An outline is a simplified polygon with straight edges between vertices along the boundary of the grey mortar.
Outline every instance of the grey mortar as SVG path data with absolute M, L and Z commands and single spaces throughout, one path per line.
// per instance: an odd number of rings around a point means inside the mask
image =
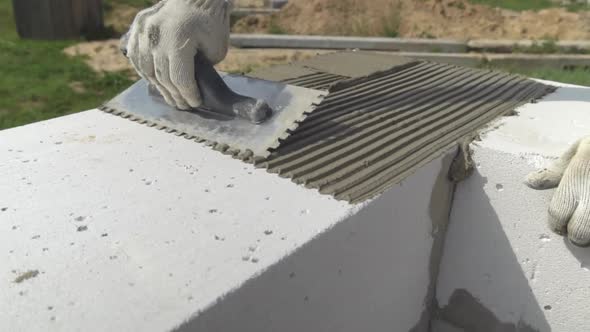
M 431 194 L 429 212 L 432 225 L 431 234 L 433 241 L 430 255 L 429 268 L 429 282 L 427 292 L 424 301 L 424 309 L 418 322 L 409 332 L 425 332 L 431 330 L 431 319 L 436 311 L 436 304 L 435 300 L 436 292 L 436 284 L 438 277 L 443 254 L 444 244 L 449 223 L 451 210 L 455 187 L 455 183 L 450 180 L 448 176 L 449 170 L 456 159 L 451 156 L 446 156 L 442 161 L 441 169 Z M 459 148 L 457 155 L 461 153 Z
M 310 60 L 277 68 L 286 83 L 307 86 L 329 86 L 329 95 L 268 158 L 256 160 L 257 165 L 281 176 L 291 178 L 294 182 L 354 203 L 375 197 L 460 142 L 468 142 L 478 130 L 494 119 L 512 111 L 517 107 L 552 92 L 554 88 L 519 76 L 408 59 L 395 56 L 362 52 L 346 52 L 319 56 Z M 452 170 L 459 179 L 469 174 L 469 165 L 464 163 L 462 176 L 457 168 Z M 285 73 L 297 74 L 298 65 L 301 76 L 285 79 Z M 253 76 L 265 79 L 270 70 L 264 70 L 261 77 L 256 71 Z M 365 74 L 344 80 L 344 76 Z M 330 77 L 337 81 L 327 85 Z

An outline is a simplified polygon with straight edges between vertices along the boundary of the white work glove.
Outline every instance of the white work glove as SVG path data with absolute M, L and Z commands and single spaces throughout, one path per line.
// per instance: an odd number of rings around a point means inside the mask
M 195 69 L 194 58 L 199 51 L 213 64 L 221 62 L 225 57 L 228 50 L 232 4 L 231 0 L 163 0 L 155 5 L 138 13 L 128 33 L 121 40 L 122 48 L 139 74 L 155 86 L 169 105 L 184 110 L 200 106 L 203 101 L 195 78 Z
M 548 168 L 529 174 L 524 182 L 533 189 L 548 189 L 557 187 L 549 208 L 549 226 L 555 232 L 562 235 L 567 234 L 570 241 L 575 245 L 585 247 L 590 246 L 590 136 L 578 141 L 572 146 L 556 161 Z

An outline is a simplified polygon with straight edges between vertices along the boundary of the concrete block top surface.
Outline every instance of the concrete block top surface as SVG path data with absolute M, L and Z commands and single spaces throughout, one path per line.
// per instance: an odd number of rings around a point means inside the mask
M 588 118 L 590 114 L 590 88 L 586 87 L 545 81 L 540 81 L 548 84 L 560 87 L 556 92 L 544 97 L 541 102 L 534 104 L 527 104 L 517 109 L 518 116 L 502 118 L 489 127 L 485 135 L 485 139 L 481 142 L 481 146 L 516 154 L 539 155 L 550 157 L 556 157 L 562 154 L 566 148 L 579 139 L 590 134 L 590 122 Z
M 216 301 L 311 239 L 361 208 L 295 185 L 289 181 L 223 155 L 203 145 L 98 111 L 93 110 L 73 115 L 0 132 L 0 273 L 0 331 L 7 331 L 134 331 L 159 331 L 171 329 L 210 306 Z

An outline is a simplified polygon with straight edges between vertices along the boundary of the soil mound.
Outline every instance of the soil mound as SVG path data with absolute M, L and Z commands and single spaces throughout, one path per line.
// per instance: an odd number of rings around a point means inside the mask
M 233 32 L 250 33 L 279 33 L 321 35 L 379 36 L 396 37 L 449 38 L 462 40 L 473 39 L 554 39 L 569 40 L 590 38 L 590 12 L 573 13 L 561 8 L 548 9 L 539 11 L 529 11 L 517 12 L 473 4 L 465 0 L 328 0 L 291 0 L 280 12 L 271 16 L 257 15 L 243 18 L 234 25 Z

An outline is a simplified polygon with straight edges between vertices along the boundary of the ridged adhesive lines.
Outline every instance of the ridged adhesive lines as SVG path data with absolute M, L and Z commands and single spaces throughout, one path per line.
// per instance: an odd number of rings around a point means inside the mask
M 367 147 L 373 142 L 381 140 L 392 131 L 398 130 L 391 126 L 402 123 L 415 117 L 420 115 L 421 108 L 421 104 L 413 103 L 407 96 L 402 99 L 392 103 L 389 108 L 380 108 L 369 113 L 359 119 L 352 119 L 355 130 L 356 134 L 350 135 L 336 144 L 330 144 L 333 151 L 341 155 L 342 153 L 347 154 L 349 151 Z M 437 98 L 431 101 L 437 102 L 446 97 L 446 91 L 442 91 Z M 427 95 L 423 93 L 416 96 L 413 100 L 419 100 Z M 464 75 L 456 78 L 454 77 L 456 81 L 468 75 Z M 325 156 L 328 151 L 323 151 L 319 153 Z M 306 155 L 310 155 L 309 151 Z M 338 155 L 336 160 L 340 158 Z
M 329 88 L 333 84 L 349 77 L 325 73 L 318 72 L 318 73 L 306 75 L 298 78 L 284 80 L 283 83 L 307 87 L 308 88 L 324 90 Z
M 388 170 L 392 166 L 398 163 L 410 154 L 429 144 L 433 144 L 438 140 L 444 140 L 446 135 L 453 134 L 460 122 L 470 121 L 473 115 L 457 107 L 453 110 L 449 110 L 439 116 L 431 118 L 417 126 L 412 126 L 393 135 L 386 141 L 382 142 L 379 147 L 384 151 L 377 151 L 371 156 L 366 156 L 370 163 L 370 167 L 349 167 L 345 173 L 341 173 L 334 177 L 327 178 L 331 183 L 319 189 L 323 192 L 339 195 L 345 193 L 350 193 L 359 186 L 369 187 L 378 184 L 374 178 Z M 493 88 L 484 90 L 474 96 L 484 99 L 481 104 L 486 102 L 511 88 L 507 86 L 496 93 L 492 93 Z M 478 106 L 474 106 L 469 110 L 475 110 Z M 489 92 L 493 94 L 486 97 Z
M 371 135 L 364 138 L 355 144 L 356 149 L 349 151 L 348 156 L 344 156 L 340 151 L 335 161 L 337 172 L 324 170 L 320 172 L 313 173 L 308 175 L 307 184 L 312 187 L 316 187 L 328 190 L 337 184 L 342 178 L 351 179 L 357 177 L 364 172 L 373 168 L 366 166 L 375 164 L 384 153 L 390 153 L 399 148 L 412 139 L 415 134 L 420 131 L 431 121 L 431 117 L 442 118 L 446 117 L 453 108 L 432 107 L 427 109 L 423 109 L 424 104 L 413 104 L 411 110 L 412 114 L 408 115 L 403 112 L 391 112 L 386 114 L 386 118 L 382 119 L 376 123 L 370 124 L 373 126 L 379 126 L 375 129 L 368 127 Z M 330 183 L 331 185 L 324 187 L 324 183 Z M 460 110 L 460 106 L 458 105 L 454 108 Z M 402 118 L 398 117 L 397 115 L 406 115 Z M 441 133 L 433 132 L 433 136 Z M 445 112 L 439 112 L 442 108 Z M 403 110 L 409 110 L 407 107 Z
M 399 69 L 373 74 L 370 80 L 365 79 L 358 85 L 346 81 L 332 85 L 330 93 L 324 100 L 271 156 L 258 164 L 272 172 L 291 179 L 295 182 L 348 201 L 357 202 L 373 197 L 401 180 L 404 174 L 411 174 L 416 167 L 432 160 L 432 156 L 462 137 L 473 132 L 498 116 L 532 99 L 537 99 L 552 91 L 549 87 L 518 76 L 495 72 L 424 62 L 416 62 Z
M 321 138 L 325 138 L 332 134 L 337 134 L 339 130 L 338 126 L 333 126 L 335 122 L 346 126 L 350 128 L 354 131 L 362 130 L 361 126 L 365 120 L 373 120 L 373 122 L 379 122 L 379 116 L 384 114 L 390 116 L 393 109 L 401 104 L 410 107 L 420 102 L 421 98 L 431 93 L 433 88 L 437 86 L 442 79 L 443 75 L 434 77 L 428 81 L 418 78 L 414 84 L 397 86 L 393 85 L 389 88 L 381 88 L 380 92 L 376 93 L 375 100 L 359 108 L 353 105 L 351 108 L 343 108 L 334 111 L 338 116 L 316 120 L 310 119 L 308 123 L 314 123 L 305 127 L 305 122 L 301 125 L 302 129 L 293 133 L 293 139 L 288 140 L 281 145 L 281 156 L 284 157 L 288 157 L 290 151 L 294 149 L 291 145 L 292 144 L 300 148 L 294 151 L 297 153 L 306 153 L 306 151 L 301 151 L 301 146 L 307 149 L 312 149 L 314 144 L 325 144 Z M 453 79 L 461 75 L 468 76 L 467 71 L 460 70 L 455 73 L 443 73 L 447 79 Z M 272 158 L 268 165 L 272 167 L 273 162 L 282 161 L 280 156 L 276 160 Z M 322 137 L 313 137 L 313 133 L 318 133 Z M 321 130 L 308 130 L 317 126 Z M 331 130 L 324 127 L 331 126 Z M 416 89 L 421 92 L 415 93 Z M 304 142 L 299 143 L 298 139 Z M 324 107 L 320 103 L 320 108 Z M 290 142 L 298 142 L 295 144 Z
M 472 121 L 462 128 L 462 131 L 451 131 L 437 142 L 430 142 L 430 144 L 412 151 L 405 160 L 396 164 L 395 172 L 385 172 L 381 175 L 377 176 L 373 176 L 371 180 L 358 185 L 354 188 L 350 188 L 343 191 L 335 191 L 331 193 L 338 199 L 347 200 L 353 202 L 358 202 L 373 197 L 402 180 L 409 174 L 413 173 L 418 167 L 441 155 L 446 147 L 467 134 L 482 127 Z M 527 94 L 522 98 L 536 98 L 539 90 L 533 91 L 537 88 L 530 87 L 525 90 Z M 498 114 L 484 114 L 482 117 L 485 121 L 492 121 Z M 521 101 L 508 104 L 513 106 L 511 107 L 516 107 L 523 102 Z

